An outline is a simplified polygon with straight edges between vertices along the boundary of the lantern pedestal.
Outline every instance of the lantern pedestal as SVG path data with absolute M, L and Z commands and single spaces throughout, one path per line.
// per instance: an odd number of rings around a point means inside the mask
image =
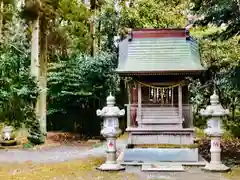
M 125 167 L 124 167 L 119 164 L 107 164 L 106 163 L 102 164 L 100 167 L 96 168 L 101 171 L 118 171 L 125 170 Z
M 202 169 L 203 171 L 214 172 L 226 172 L 231 171 L 229 170 L 231 169 L 223 164 L 219 164 L 209 163 L 204 167 Z
M 207 165 L 201 169 L 205 171 L 216 172 L 226 172 L 230 170 L 231 169 L 223 164 L 222 165 L 221 158 L 221 150 L 220 146 L 221 140 L 221 136 L 212 136 L 211 141 L 211 146 L 210 151 L 211 155 L 211 159 L 210 163 L 205 164 Z
M 116 171 L 125 170 L 125 167 L 124 167 L 117 163 L 116 150 L 117 152 L 116 147 L 116 137 L 107 137 L 107 148 L 106 152 L 107 152 L 106 162 L 96 169 L 103 171 Z

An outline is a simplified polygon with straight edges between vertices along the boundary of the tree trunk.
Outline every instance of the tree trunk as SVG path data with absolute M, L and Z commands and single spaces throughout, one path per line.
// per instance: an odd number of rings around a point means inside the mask
M 98 30 L 99 35 L 98 38 L 98 51 L 102 50 L 101 49 L 101 22 L 99 19 Z M 99 10 L 99 13 L 101 13 L 101 7 Z
M 90 22 L 90 27 L 91 43 L 91 54 L 94 58 L 96 52 L 95 33 L 95 25 L 96 9 L 96 0 L 92 0 L 94 1 L 90 1 L 91 4 L 92 18 Z
M 93 19 L 90 23 L 90 32 L 92 41 L 91 42 L 91 54 L 94 58 L 96 50 L 95 47 L 95 43 L 96 45 L 95 40 L 95 23 Z M 92 17 L 95 18 L 95 16 Z
M 32 24 L 32 29 L 31 46 L 31 63 L 30 67 L 31 75 L 36 78 L 36 80 L 39 87 L 39 84 L 39 50 L 39 17 L 33 21 Z M 40 116 L 40 96 L 38 96 L 37 101 L 35 107 L 36 118 L 39 120 L 40 125 L 41 125 Z
M 235 109 L 236 111 L 235 105 L 232 105 L 232 121 L 235 121 Z
M 40 35 L 40 74 L 39 85 L 41 90 L 39 95 L 40 101 L 40 123 L 41 121 L 40 125 L 42 133 L 46 134 L 47 132 L 47 127 L 46 123 L 47 115 L 47 20 L 43 17 L 41 18 Z
M 32 29 L 31 46 L 31 75 L 35 77 L 36 77 L 37 82 L 39 79 L 39 16 L 37 19 L 33 21 L 32 25 Z
M 0 0 L 0 43 L 2 39 L 2 35 L 3 23 L 3 16 L 4 8 L 4 4 L 3 0 Z

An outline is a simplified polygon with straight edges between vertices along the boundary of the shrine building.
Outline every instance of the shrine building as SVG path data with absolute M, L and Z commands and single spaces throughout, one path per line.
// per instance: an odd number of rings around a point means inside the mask
M 202 65 L 200 59 L 199 48 L 197 42 L 191 37 L 186 29 L 137 29 L 131 31 L 127 37 L 119 43 L 119 56 L 117 72 L 121 77 L 126 77 L 127 81 L 128 98 L 127 109 L 127 128 L 126 130 L 129 134 L 128 144 L 193 144 L 194 134 L 192 106 L 189 102 L 188 84 L 187 77 L 192 77 L 200 75 L 205 69 Z

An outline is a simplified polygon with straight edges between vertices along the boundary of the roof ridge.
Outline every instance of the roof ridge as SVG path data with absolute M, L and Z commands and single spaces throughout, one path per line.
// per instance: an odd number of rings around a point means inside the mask
M 188 38 L 189 36 L 189 31 L 184 28 L 180 29 L 137 29 L 130 31 L 129 36 L 131 41 L 134 38 L 154 38 L 171 37 L 179 37 Z

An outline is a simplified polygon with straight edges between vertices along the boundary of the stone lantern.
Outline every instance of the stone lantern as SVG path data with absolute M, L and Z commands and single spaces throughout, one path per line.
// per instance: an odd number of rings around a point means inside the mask
M 223 133 L 221 117 L 222 117 L 229 114 L 229 110 L 223 108 L 219 101 L 219 97 L 214 90 L 214 94 L 210 97 L 210 105 L 204 110 L 203 108 L 200 112 L 201 115 L 209 118 L 207 122 L 207 129 L 205 129 L 205 133 L 211 137 L 211 146 L 210 150 L 211 156 L 211 161 L 202 169 L 204 170 L 222 172 L 230 170 L 231 169 L 223 164 L 222 165 L 221 158 L 221 146 L 220 148 L 221 138 Z
M 125 168 L 116 162 L 116 138 L 120 135 L 121 131 L 119 127 L 119 123 L 118 118 L 125 115 L 125 110 L 120 110 L 119 107 L 115 106 L 115 97 L 111 95 L 111 92 L 107 99 L 107 106 L 106 106 L 101 110 L 96 110 L 97 116 L 103 117 L 103 126 L 101 132 L 101 133 L 107 140 L 107 151 L 106 149 L 107 155 L 106 162 L 96 169 L 98 169 L 104 171 L 111 171 L 124 170 Z

